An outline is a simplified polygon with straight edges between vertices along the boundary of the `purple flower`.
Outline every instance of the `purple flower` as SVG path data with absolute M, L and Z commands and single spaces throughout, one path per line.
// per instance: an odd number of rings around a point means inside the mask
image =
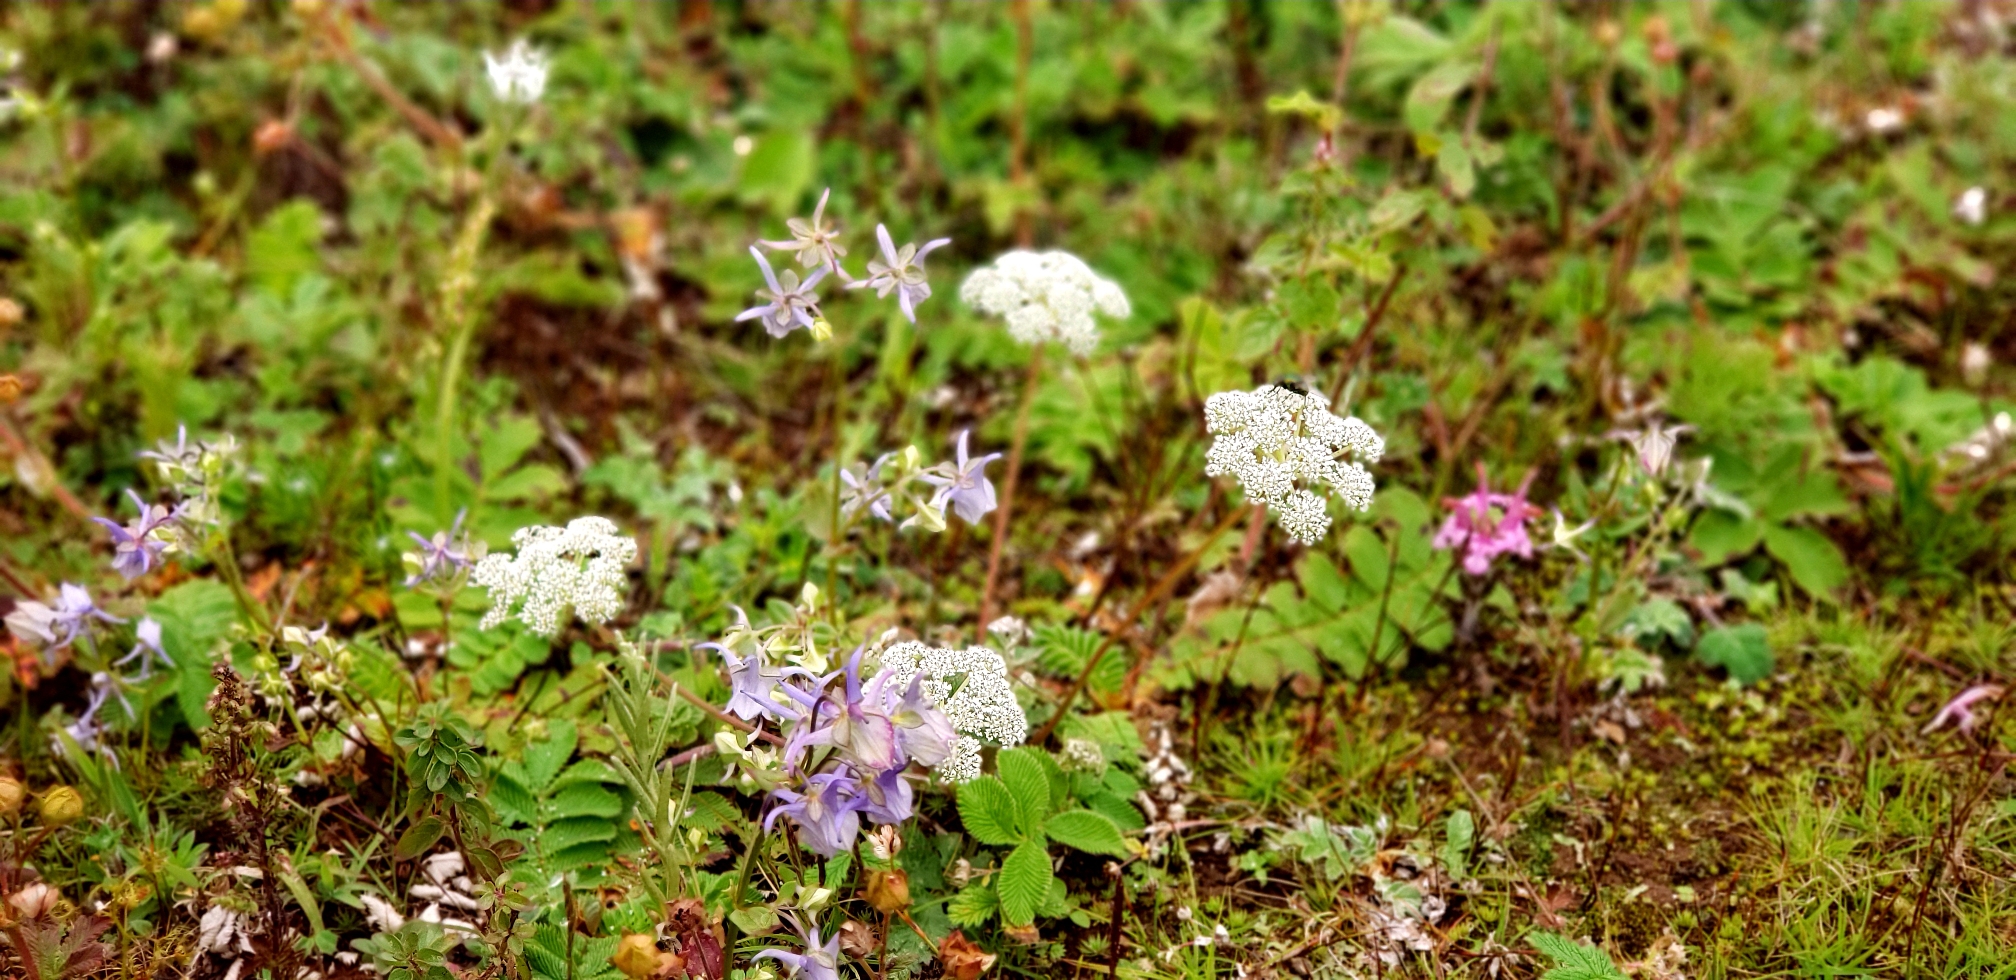
M 97 608 L 84 588 L 70 583 L 63 583 L 54 606 L 30 600 L 20 601 L 5 620 L 10 631 L 19 639 L 41 645 L 46 653 L 53 653 L 73 643 L 92 619 L 108 623 L 124 622 Z
M 95 517 L 91 519 L 106 527 L 111 534 L 115 550 L 113 566 L 124 578 L 130 581 L 148 572 L 168 546 L 168 542 L 157 536 L 157 532 L 171 525 L 181 511 L 179 507 L 173 510 L 162 505 L 148 505 L 130 489 L 126 491 L 140 515 L 124 527 L 111 518 Z
M 784 713 L 772 696 L 782 675 L 779 671 L 765 671 L 760 651 L 751 653 L 747 658 L 739 658 L 719 643 L 700 644 L 699 649 L 711 649 L 717 652 L 724 662 L 731 684 L 732 695 L 725 708 L 727 712 L 745 721 L 751 721 L 763 716 L 783 717 Z
M 1457 549 L 1463 551 L 1462 568 L 1470 575 L 1484 575 L 1497 555 L 1509 553 L 1530 559 L 1533 549 L 1525 527 L 1526 521 L 1542 513 L 1527 502 L 1526 495 L 1532 478 L 1530 474 L 1515 494 L 1491 493 L 1482 464 L 1478 468 L 1479 485 L 1472 495 L 1444 500 L 1452 511 L 1432 542 L 1436 549 Z
M 114 683 L 110 675 L 101 672 L 93 674 L 91 679 L 92 689 L 85 712 L 74 722 L 62 729 L 83 751 L 102 753 L 117 769 L 117 761 L 109 745 L 103 744 L 104 724 L 97 719 L 97 715 L 114 691 Z M 65 753 L 64 739 L 51 736 L 51 750 L 60 756 Z
M 135 679 L 144 681 L 151 677 L 153 660 L 158 659 L 164 665 L 171 668 L 176 666 L 163 649 L 161 625 L 151 617 L 143 617 L 136 626 L 136 644 L 126 656 L 115 662 L 115 666 L 123 666 L 136 660 L 140 660 L 140 670 Z
M 875 824 L 900 824 L 914 814 L 914 792 L 902 767 L 884 771 L 862 787 L 864 800 L 861 805 L 861 813 Z
M 431 539 L 409 530 L 408 533 L 421 550 L 408 558 L 415 570 L 402 584 L 410 588 L 418 584 L 451 579 L 470 569 L 473 560 L 469 540 L 462 530 L 462 524 L 466 514 L 466 508 L 458 513 L 449 530 L 436 532 Z
M 938 473 L 919 474 L 923 480 L 940 488 L 931 502 L 934 507 L 942 508 L 949 502 L 959 516 L 970 524 L 977 524 L 981 518 L 996 508 L 996 494 L 993 486 L 984 473 L 985 466 L 1003 455 L 996 453 L 969 459 L 968 450 L 969 430 L 962 430 L 957 437 L 957 463 L 940 464 Z
M 893 727 L 897 743 L 906 761 L 933 768 L 948 758 L 957 739 L 957 733 L 948 717 L 922 690 L 923 675 L 919 673 L 910 677 L 905 688 L 897 689 L 902 680 L 886 670 L 870 681 L 870 699 L 882 706 Z
M 856 648 L 844 670 L 844 697 L 836 703 L 817 705 L 801 723 L 796 743 L 807 747 L 821 745 L 832 746 L 841 759 L 871 774 L 901 768 L 907 764 L 899 749 L 895 725 L 877 698 L 872 700 L 858 677 L 863 648 Z M 823 714 L 831 720 L 821 726 L 818 719 Z
M 841 501 L 843 514 L 850 519 L 865 508 L 872 516 L 887 522 L 894 523 L 889 490 L 882 484 L 881 475 L 882 466 L 895 454 L 884 454 L 857 475 L 853 468 L 843 467 L 840 474 L 844 487 Z
M 793 978 L 803 973 L 806 980 L 839 980 L 838 966 L 840 961 L 839 938 L 837 931 L 833 938 L 822 943 L 819 930 L 815 927 L 799 929 L 807 952 L 800 954 L 779 949 L 767 949 L 756 953 L 752 959 L 774 959 L 787 968 Z
M 774 789 L 773 796 L 786 802 L 771 811 L 763 823 L 767 832 L 779 816 L 789 816 L 798 828 L 798 839 L 801 845 L 827 859 L 852 847 L 860 828 L 860 811 L 868 802 L 857 780 L 843 771 L 817 773 L 805 780 L 806 791 L 802 793 L 786 788 Z
M 830 196 L 829 188 L 823 191 L 810 220 L 792 218 L 786 222 L 793 238 L 788 241 L 760 241 L 761 245 L 775 250 L 797 252 L 800 265 L 806 268 L 823 267 L 844 281 L 850 278 L 837 260 L 848 253 L 838 242 L 837 228 L 824 223 L 823 212 Z
M 771 302 L 745 310 L 736 316 L 736 322 L 760 318 L 766 330 L 771 336 L 780 338 L 801 327 L 811 329 L 818 310 L 818 299 L 812 288 L 828 273 L 824 267 L 815 270 L 801 282 L 795 271 L 787 269 L 779 276 L 756 247 L 752 246 L 749 251 L 759 264 L 769 289 L 756 291 L 759 297 L 768 298 Z
M 886 297 L 893 288 L 897 293 L 901 310 L 913 325 L 916 321 L 914 308 L 932 295 L 922 262 L 930 251 L 950 243 L 950 238 L 931 240 L 920 247 L 914 243 L 905 244 L 899 252 L 885 226 L 878 224 L 876 230 L 882 258 L 870 260 L 867 267 L 869 278 L 848 284 L 848 288 L 873 287 L 879 297 Z
M 2005 692 L 2002 686 L 1990 684 L 1979 684 L 1967 688 L 1944 705 L 1923 730 L 1926 734 L 1943 727 L 1948 721 L 1955 721 L 1957 729 L 1963 734 L 1971 732 L 1979 723 L 1980 719 L 1973 713 L 1972 708 L 1977 702 L 1999 698 Z
M 189 444 L 185 425 L 178 424 L 177 437 L 172 445 L 165 439 L 158 441 L 158 450 L 144 450 L 138 453 L 139 458 L 151 460 L 165 467 L 178 468 L 192 468 L 203 452 L 200 443 L 193 447 Z

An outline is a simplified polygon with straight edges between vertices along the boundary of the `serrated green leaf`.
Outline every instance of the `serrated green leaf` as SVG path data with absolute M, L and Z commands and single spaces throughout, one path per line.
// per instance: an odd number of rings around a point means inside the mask
M 1127 856 L 1128 852 L 1119 826 L 1109 817 L 1089 809 L 1066 810 L 1050 818 L 1045 825 L 1046 834 L 1051 839 L 1083 852 L 1120 857 Z
M 553 820 L 578 817 L 593 817 L 609 819 L 619 816 L 623 809 L 621 797 L 598 784 L 584 782 L 571 784 L 555 792 L 547 802 L 547 812 Z
M 960 785 L 957 792 L 958 809 L 967 833 L 984 844 L 1007 845 L 1020 842 L 1024 837 L 1016 828 L 1016 803 L 1001 780 L 993 776 L 981 776 Z
M 1014 803 L 1014 826 L 1019 836 L 1025 839 L 1038 835 L 1052 805 L 1050 782 L 1043 755 L 1035 749 L 1025 746 L 999 752 L 997 764 L 1001 779 Z
M 536 842 L 541 852 L 549 855 L 557 853 L 579 844 L 593 842 L 599 843 L 614 840 L 618 833 L 618 826 L 614 820 L 591 817 L 575 817 L 556 821 L 544 828 Z
M 544 740 L 526 745 L 523 752 L 523 765 L 527 789 L 542 791 L 552 783 L 576 749 L 578 738 L 576 725 L 571 719 L 557 718 L 548 723 L 548 737 Z
M 1032 841 L 1020 844 L 1008 855 L 996 876 L 996 889 L 999 896 L 1003 918 L 1011 926 L 1027 925 L 1034 921 L 1035 913 L 1047 897 L 1053 876 L 1047 851 L 1041 844 Z
M 1538 950 L 1555 962 L 1555 966 L 1542 975 L 1542 980 L 1628 980 L 1625 974 L 1616 966 L 1607 953 L 1596 947 L 1579 944 L 1557 935 L 1541 932 L 1528 934 L 1527 940 Z
M 506 821 L 521 825 L 532 825 L 538 821 L 538 801 L 510 773 L 500 771 L 499 777 L 493 781 L 488 801 Z
M 1107 791 L 1101 791 L 1086 795 L 1083 800 L 1087 808 L 1103 815 L 1114 822 L 1124 833 L 1142 830 L 1146 825 L 1145 819 L 1128 797 L 1123 797 Z
M 993 887 L 988 884 L 972 884 L 954 895 L 946 902 L 946 913 L 953 924 L 965 928 L 979 927 L 989 922 L 1000 909 L 999 899 Z
M 1846 558 L 1834 543 L 1818 531 L 1808 527 L 1770 526 L 1763 534 L 1766 551 L 1783 564 L 1795 583 L 1815 597 L 1830 601 L 1834 601 L 1833 591 L 1848 582 L 1851 573 Z
M 1750 685 L 1769 677 L 1776 665 L 1764 626 L 1754 623 L 1745 623 L 1740 625 L 1716 628 L 1703 634 L 1696 648 L 1696 657 L 1704 664 L 1723 667 L 1739 684 Z

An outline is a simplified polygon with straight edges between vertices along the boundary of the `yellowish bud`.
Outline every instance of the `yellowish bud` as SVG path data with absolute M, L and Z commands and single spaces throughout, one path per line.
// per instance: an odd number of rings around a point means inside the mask
M 8 776 L 0 776 L 0 817 L 12 817 L 21 811 L 26 795 L 25 786 L 18 780 Z
M 44 825 L 52 827 L 66 826 L 84 816 L 84 801 L 78 790 L 66 785 L 60 785 L 43 793 L 39 809 L 39 817 Z
M 886 914 L 894 914 L 908 909 L 911 903 L 911 897 L 907 879 L 907 872 L 898 869 L 869 871 L 862 896 L 873 907 Z

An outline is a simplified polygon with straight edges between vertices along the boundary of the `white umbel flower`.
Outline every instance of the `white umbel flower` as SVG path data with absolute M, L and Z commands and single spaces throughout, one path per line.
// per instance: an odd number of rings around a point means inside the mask
M 550 65 L 544 53 L 532 47 L 522 38 L 513 42 L 501 58 L 489 52 L 484 53 L 485 70 L 494 95 L 502 101 L 525 105 L 537 102 L 543 94 Z
M 564 528 L 537 526 L 520 529 L 512 536 L 518 555 L 489 554 L 478 563 L 470 581 L 489 590 L 491 606 L 480 625 L 488 630 L 515 616 L 532 631 L 548 636 L 557 634 L 569 610 L 589 626 L 602 624 L 620 614 L 627 585 L 625 570 L 638 554 L 634 539 L 618 535 L 616 526 L 607 519 L 592 516 L 575 519 Z
M 1035 252 L 1019 250 L 1000 255 L 993 264 L 974 271 L 961 286 L 961 300 L 979 312 L 1004 317 L 1013 338 L 1029 346 L 1055 339 L 1079 355 L 1089 354 L 1098 341 L 1098 331 L 1093 319 L 1094 311 L 1118 318 L 1129 316 L 1130 307 L 1124 292 L 1114 282 L 1099 277 L 1079 258 L 1063 251 Z
M 1327 533 L 1330 523 L 1324 494 L 1335 493 L 1350 507 L 1363 511 L 1370 506 L 1376 484 L 1364 464 L 1376 463 L 1384 451 L 1383 440 L 1362 420 L 1335 416 L 1323 395 L 1268 384 L 1251 392 L 1233 391 L 1214 394 L 1205 405 L 1207 429 L 1215 438 L 1206 458 L 1206 476 L 1234 475 L 1250 501 L 1266 504 L 1293 540 L 1312 545 Z
M 881 654 L 881 671 L 903 678 L 923 674 L 922 690 L 943 711 L 959 736 L 949 757 L 934 770 L 945 782 L 962 783 L 980 775 L 983 742 L 1009 747 L 1021 744 L 1029 732 L 1026 715 L 1016 698 L 1003 657 L 989 648 L 974 645 L 963 650 L 934 647 L 915 641 L 894 644 Z

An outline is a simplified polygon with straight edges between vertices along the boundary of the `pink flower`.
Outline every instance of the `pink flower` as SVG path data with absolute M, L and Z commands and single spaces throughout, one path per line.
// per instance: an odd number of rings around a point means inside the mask
M 1533 548 L 1525 526 L 1528 520 L 1542 512 L 1527 502 L 1526 497 L 1532 478 L 1531 472 L 1514 494 L 1490 492 L 1484 466 L 1478 464 L 1478 487 L 1470 496 L 1444 499 L 1452 511 L 1434 538 L 1433 547 L 1440 549 L 1456 549 L 1462 552 L 1462 568 L 1470 575 L 1484 575 L 1497 555 L 1509 553 L 1530 559 Z
M 1923 733 L 1929 733 L 1942 727 L 1950 720 L 1956 721 L 1958 730 L 1963 734 L 1971 732 L 1979 722 L 1971 707 L 1979 701 L 1996 699 L 2005 692 L 2002 686 L 1990 684 L 1980 684 L 1967 688 L 1944 705 L 1930 722 L 1923 729 Z

